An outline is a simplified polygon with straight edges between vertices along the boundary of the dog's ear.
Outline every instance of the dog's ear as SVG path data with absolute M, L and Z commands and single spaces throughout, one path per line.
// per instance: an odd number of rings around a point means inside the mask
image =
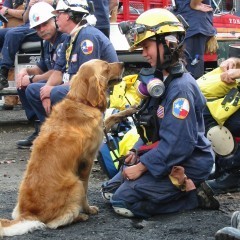
M 99 81 L 96 76 L 91 76 L 88 80 L 88 85 L 87 94 L 86 98 L 89 103 L 93 106 L 95 107 L 99 105 L 100 101 L 101 87 L 100 89 Z

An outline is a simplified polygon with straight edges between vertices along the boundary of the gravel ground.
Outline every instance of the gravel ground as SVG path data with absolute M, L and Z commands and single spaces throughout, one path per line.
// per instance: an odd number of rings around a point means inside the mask
M 27 240 L 50 239 L 54 240 L 65 239 L 86 239 L 90 240 L 101 239 L 120 239 L 129 240 L 133 239 L 166 240 L 215 240 L 214 235 L 217 230 L 223 227 L 230 225 L 230 218 L 233 211 L 240 210 L 239 205 L 240 193 L 222 195 L 218 196 L 221 206 L 219 211 L 209 211 L 197 210 L 175 214 L 157 216 L 146 220 L 138 219 L 126 219 L 115 214 L 109 205 L 102 200 L 100 192 L 101 183 L 107 179 L 97 162 L 95 162 L 90 180 L 89 191 L 89 200 L 90 204 L 98 206 L 100 210 L 99 214 L 95 216 L 90 216 L 88 221 L 75 224 L 55 230 L 36 231 L 25 235 L 12 237 L 11 239 L 22 240 Z M 29 157 L 29 150 L 21 150 L 16 148 L 16 141 L 24 138 L 32 133 L 33 127 L 28 124 L 22 110 L 17 110 L 7 111 L 0 111 L 0 217 L 9 219 L 16 202 L 18 188 Z

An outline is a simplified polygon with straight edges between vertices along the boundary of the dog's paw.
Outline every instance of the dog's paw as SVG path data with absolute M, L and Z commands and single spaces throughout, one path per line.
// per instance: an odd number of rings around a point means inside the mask
M 89 216 L 87 214 L 81 213 L 80 213 L 76 219 L 73 221 L 76 222 L 81 221 L 79 222 L 84 221 L 85 221 L 89 219 Z
M 99 210 L 100 209 L 96 206 L 89 206 L 89 214 L 94 215 L 98 214 Z

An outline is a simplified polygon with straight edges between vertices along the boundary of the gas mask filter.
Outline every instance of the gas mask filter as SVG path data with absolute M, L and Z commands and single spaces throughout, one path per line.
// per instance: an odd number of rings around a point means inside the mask
M 162 96 L 165 90 L 165 86 L 163 82 L 160 78 L 155 77 L 155 69 L 153 68 L 144 68 L 140 71 L 139 76 L 139 83 L 137 86 L 137 92 L 139 96 L 140 97 L 144 99 L 150 96 L 154 98 L 158 98 L 158 97 Z

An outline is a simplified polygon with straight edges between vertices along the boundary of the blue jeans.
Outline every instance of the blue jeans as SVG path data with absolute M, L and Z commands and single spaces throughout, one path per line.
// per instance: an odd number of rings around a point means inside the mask
M 27 98 L 26 95 L 26 88 L 21 88 L 23 89 L 17 89 L 20 100 L 23 107 L 28 120 L 30 121 L 37 118 L 37 117 Z M 39 84 L 40 82 L 42 83 L 46 83 L 46 81 L 40 81 Z
M 17 27 L 11 28 L 0 29 L 0 49 L 2 54 L 1 65 L 2 66 L 8 69 L 10 69 L 14 64 L 15 56 L 16 54 L 19 50 L 23 42 L 28 41 L 40 41 L 40 38 L 35 34 L 26 38 L 25 39 L 26 35 L 36 31 L 33 29 L 29 29 L 29 23 L 25 24 Z

